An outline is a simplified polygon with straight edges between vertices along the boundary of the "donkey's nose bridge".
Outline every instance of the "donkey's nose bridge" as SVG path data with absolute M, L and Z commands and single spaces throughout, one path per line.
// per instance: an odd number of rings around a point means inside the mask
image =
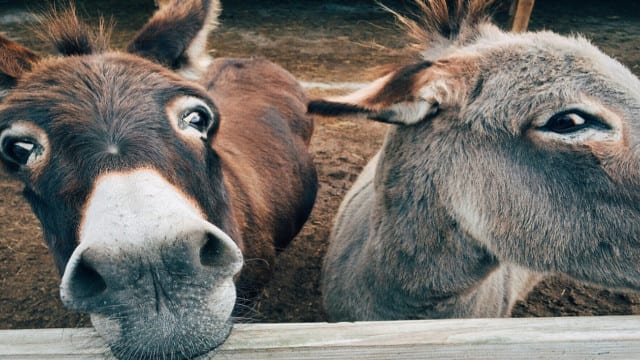
M 188 282 L 205 287 L 210 286 L 219 277 L 235 275 L 240 269 L 243 260 L 239 249 L 226 233 L 205 219 L 195 202 L 157 173 L 149 170 L 137 170 L 129 173 L 107 175 L 100 179 L 88 200 L 81 222 L 79 234 L 79 244 L 68 263 L 61 286 L 61 295 L 66 305 L 77 310 L 93 312 L 123 301 L 127 303 L 136 302 L 135 295 L 153 291 L 154 285 L 172 282 L 183 283 L 180 279 L 191 277 Z

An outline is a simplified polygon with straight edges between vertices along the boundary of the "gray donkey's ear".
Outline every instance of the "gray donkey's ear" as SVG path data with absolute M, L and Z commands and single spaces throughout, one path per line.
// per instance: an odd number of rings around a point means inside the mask
M 357 116 L 392 124 L 405 125 L 415 124 L 436 114 L 442 106 L 447 106 L 455 92 L 450 84 L 448 74 L 441 68 L 435 69 L 431 62 L 426 61 L 404 67 L 376 80 L 367 86 L 348 95 L 320 100 L 311 101 L 308 106 L 309 113 L 328 116 Z
M 221 8 L 219 0 L 171 0 L 162 2 L 162 5 L 128 45 L 127 51 L 141 56 L 161 64 L 178 72 L 188 78 L 197 78 L 205 71 L 211 60 L 207 53 L 207 36 L 217 25 L 217 21 Z
M 33 64 L 39 61 L 39 56 L 30 50 L 0 35 L 0 101 L 9 94 L 10 90 L 15 86 L 19 78 L 26 72 L 30 71 Z

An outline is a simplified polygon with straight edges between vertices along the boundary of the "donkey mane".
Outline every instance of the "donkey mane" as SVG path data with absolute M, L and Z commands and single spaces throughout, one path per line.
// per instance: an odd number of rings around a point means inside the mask
M 109 50 L 110 46 L 110 42 L 114 24 L 113 20 L 107 21 L 101 17 L 97 28 L 92 28 L 78 18 L 76 8 L 73 2 L 71 2 L 61 10 L 52 5 L 45 13 L 40 16 L 40 20 L 35 26 L 34 30 L 40 39 L 52 45 L 55 52 L 63 56 L 74 56 L 95 54 L 104 52 Z
M 467 0 L 436 1 L 416 0 L 417 11 L 415 14 L 403 15 L 385 6 L 385 9 L 393 14 L 404 29 L 409 38 L 413 41 L 412 46 L 421 52 L 424 58 L 430 60 L 439 57 L 441 53 L 453 45 L 462 45 L 471 41 L 478 35 L 477 29 L 482 25 L 491 23 L 488 10 L 495 0 L 481 0 L 477 1 Z
M 126 52 L 148 59 L 177 72 L 187 79 L 195 80 L 205 73 L 212 60 L 206 51 L 208 34 L 217 27 L 221 7 L 218 1 L 208 0 L 196 0 L 192 1 L 170 0 L 160 7 L 126 47 Z M 52 45 L 54 51 L 61 56 L 78 56 L 104 53 L 111 50 L 111 37 L 114 26 L 114 19 L 106 20 L 100 17 L 98 26 L 94 28 L 83 22 L 77 15 L 77 9 L 73 1 L 69 0 L 59 8 L 53 4 L 39 16 L 40 20 L 32 27 L 32 31 L 43 41 Z M 22 66 L 21 70 L 30 70 L 30 67 Z M 208 12 L 201 12 L 204 7 Z M 191 41 L 183 41 L 186 37 Z M 181 29 L 177 33 L 174 29 Z

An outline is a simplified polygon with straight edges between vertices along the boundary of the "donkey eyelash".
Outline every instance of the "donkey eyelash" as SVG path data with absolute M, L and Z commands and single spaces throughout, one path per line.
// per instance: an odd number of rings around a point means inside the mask
M 599 117 L 578 109 L 569 109 L 555 114 L 548 119 L 543 125 L 538 127 L 539 130 L 560 133 L 569 133 L 579 131 L 588 128 L 594 128 L 604 130 L 612 130 L 611 126 Z M 574 121 L 573 125 L 569 124 L 569 126 L 560 131 L 556 128 L 555 130 L 553 126 L 554 125 L 553 121 L 561 119 L 564 117 L 568 117 L 571 115 L 575 115 L 579 117 L 579 119 L 569 119 L 573 120 L 583 121 L 579 123 Z
M 198 105 L 196 107 L 185 110 L 182 114 L 180 118 L 182 120 L 186 119 L 189 115 L 195 112 L 203 113 L 204 114 L 210 119 L 212 118 L 211 111 L 203 106 Z

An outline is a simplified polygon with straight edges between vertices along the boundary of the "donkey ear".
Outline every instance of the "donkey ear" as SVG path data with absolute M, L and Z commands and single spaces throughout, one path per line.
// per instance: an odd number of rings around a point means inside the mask
M 211 60 L 207 53 L 207 36 L 217 25 L 217 19 L 221 10 L 219 0 L 172 0 L 163 2 L 159 9 L 138 33 L 127 47 L 128 52 L 139 55 L 179 72 L 184 76 L 190 78 L 197 78 L 205 71 Z
M 311 101 L 308 106 L 308 113 L 329 116 L 358 116 L 387 123 L 403 125 L 415 124 L 436 114 L 442 104 L 446 104 L 451 92 L 445 79 L 439 77 L 441 72 L 432 70 L 432 62 L 425 61 L 402 68 L 376 80 L 367 86 L 348 95 L 320 100 Z
M 37 62 L 39 58 L 34 52 L 0 35 L 0 100 L 7 96 L 9 92 L 16 84 L 19 78 L 26 72 L 30 71 L 33 64 Z

